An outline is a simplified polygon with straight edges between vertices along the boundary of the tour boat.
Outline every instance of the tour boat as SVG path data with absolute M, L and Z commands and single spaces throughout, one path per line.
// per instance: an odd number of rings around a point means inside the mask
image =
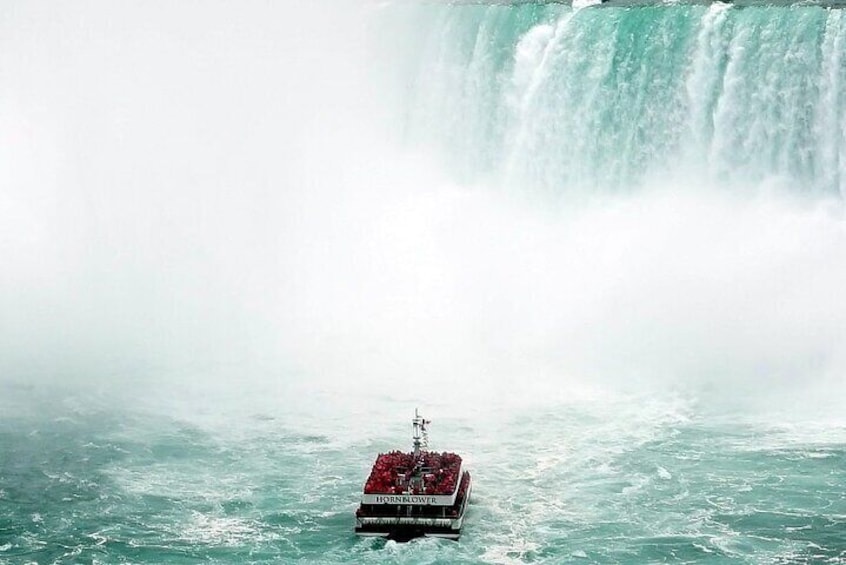
M 362 536 L 386 537 L 401 541 L 423 536 L 459 539 L 471 491 L 471 475 L 465 468 L 461 457 L 455 453 L 428 451 L 428 426 L 431 422 L 422 418 L 416 409 L 413 421 L 413 452 L 394 451 L 378 454 L 364 487 L 361 503 L 356 512 L 355 534 Z

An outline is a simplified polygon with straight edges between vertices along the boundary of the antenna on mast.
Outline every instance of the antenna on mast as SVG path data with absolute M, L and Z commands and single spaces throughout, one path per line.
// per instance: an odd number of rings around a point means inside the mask
M 428 434 L 427 425 L 431 423 L 431 420 L 426 420 L 421 416 L 420 416 L 417 407 L 415 410 L 415 416 L 413 420 L 413 442 L 414 454 L 417 455 L 422 451 L 428 451 Z

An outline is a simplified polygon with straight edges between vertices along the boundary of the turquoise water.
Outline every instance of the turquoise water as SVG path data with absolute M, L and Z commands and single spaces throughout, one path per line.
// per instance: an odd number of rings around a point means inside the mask
M 324 395 L 338 410 L 291 415 L 284 399 L 246 393 L 239 407 L 222 398 L 175 402 L 161 399 L 157 408 L 130 402 L 116 410 L 115 399 L 51 393 L 33 403 L 32 391 L 19 391 L 33 411 L 4 417 L 0 522 L 4 563 L 237 562 L 274 563 L 445 563 L 672 562 L 840 562 L 846 556 L 843 535 L 846 519 L 843 430 L 841 426 L 729 420 L 682 399 L 603 395 L 522 408 L 500 404 L 494 412 L 451 405 L 446 416 L 433 424 L 433 441 L 463 451 L 475 471 L 477 484 L 464 535 L 458 543 L 426 539 L 404 544 L 354 537 L 351 532 L 356 498 L 373 453 L 407 443 L 410 425 L 391 414 L 409 403 L 394 398 L 374 403 L 363 429 L 346 429 L 354 422 L 342 399 Z
M 0 286 L 0 565 L 70 563 L 846 563 L 846 401 L 844 215 L 841 199 L 846 181 L 846 22 L 842 11 L 810 6 L 739 8 L 715 4 L 575 9 L 558 5 L 352 4 L 326 7 L 211 4 L 201 18 L 189 8 L 167 7 L 164 20 L 139 9 L 44 13 L 23 3 L 0 13 L 0 101 L 0 160 L 8 190 L 0 196 L 3 273 Z M 405 544 L 353 536 L 357 499 L 376 453 L 409 447 L 414 408 L 432 420 L 431 448 L 461 453 L 474 475 L 474 490 L 461 541 L 422 539 Z

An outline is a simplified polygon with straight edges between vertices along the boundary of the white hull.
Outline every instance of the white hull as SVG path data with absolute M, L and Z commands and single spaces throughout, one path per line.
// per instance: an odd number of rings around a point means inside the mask
M 448 534 L 440 533 L 427 533 L 423 535 L 426 537 L 439 538 L 443 539 L 458 540 L 460 537 L 460 533 L 452 533 Z M 387 532 L 368 532 L 366 533 L 360 532 L 356 534 L 360 537 L 374 537 L 385 538 L 390 537 L 391 533 L 386 531 Z
M 418 536 L 435 537 L 455 540 L 459 539 L 472 489 L 472 481 L 468 475 L 468 486 L 461 506 L 458 511 L 458 516 L 446 518 L 399 516 L 361 516 L 356 518 L 356 534 L 363 537 L 394 537 L 399 532 L 419 532 Z

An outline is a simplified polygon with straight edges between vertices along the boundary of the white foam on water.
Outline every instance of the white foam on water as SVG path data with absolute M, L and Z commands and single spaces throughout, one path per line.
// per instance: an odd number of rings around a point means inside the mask
M 260 543 L 274 538 L 274 533 L 262 528 L 251 520 L 238 517 L 219 516 L 193 511 L 188 521 L 178 525 L 182 539 L 191 543 L 226 546 L 240 546 L 250 543 Z

